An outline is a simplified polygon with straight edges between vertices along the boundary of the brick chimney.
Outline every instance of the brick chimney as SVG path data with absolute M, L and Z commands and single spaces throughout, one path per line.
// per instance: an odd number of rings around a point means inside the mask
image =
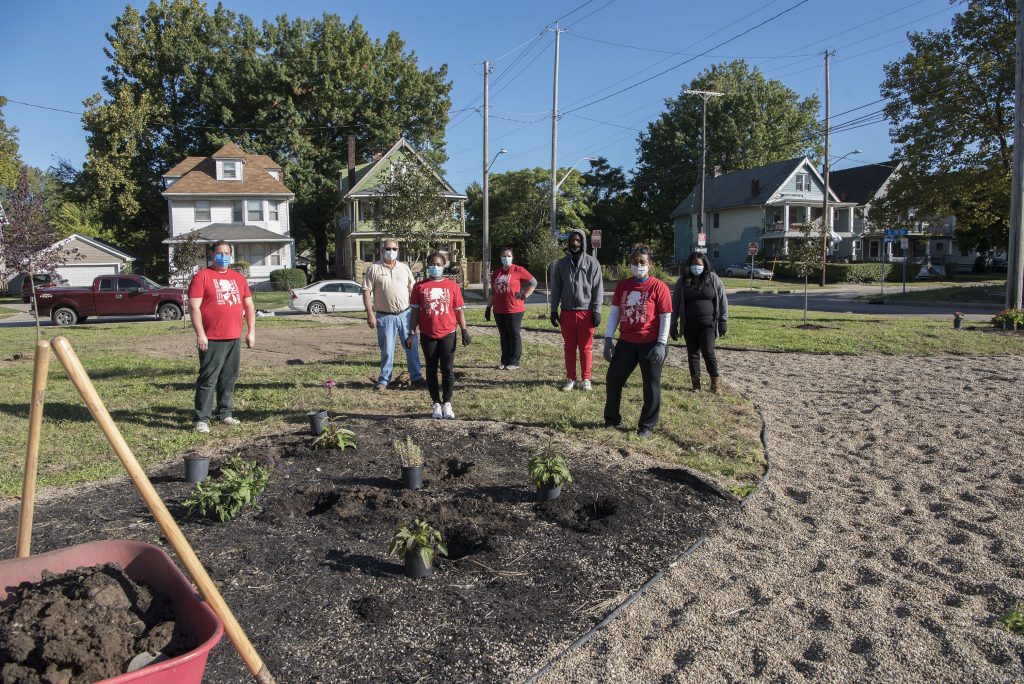
M 752 179 L 751 186 L 751 193 L 752 197 L 758 196 L 760 188 L 758 179 Z

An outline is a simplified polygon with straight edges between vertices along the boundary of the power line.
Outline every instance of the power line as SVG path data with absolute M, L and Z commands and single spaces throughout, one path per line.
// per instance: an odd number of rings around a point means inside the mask
M 702 56 L 697 53 L 690 53 L 673 50 L 659 49 L 633 45 L 612 41 L 602 39 L 577 33 L 569 33 L 570 37 L 586 40 L 607 45 L 625 48 L 639 51 L 671 55 L 676 56 Z M 761 56 L 749 55 L 741 56 L 719 55 L 708 54 L 703 56 L 726 59 L 775 59 L 784 56 L 792 56 L 790 55 Z M 819 53 L 807 53 L 802 55 L 791 55 L 804 57 L 815 56 Z

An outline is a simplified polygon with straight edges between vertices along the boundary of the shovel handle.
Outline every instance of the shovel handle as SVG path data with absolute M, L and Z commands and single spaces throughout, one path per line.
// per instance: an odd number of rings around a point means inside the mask
M 17 540 L 16 555 L 20 558 L 28 557 L 31 552 L 31 545 L 41 428 L 50 357 L 50 343 L 44 339 L 37 342 L 34 358 L 34 369 L 32 391 L 29 413 L 29 429 Z

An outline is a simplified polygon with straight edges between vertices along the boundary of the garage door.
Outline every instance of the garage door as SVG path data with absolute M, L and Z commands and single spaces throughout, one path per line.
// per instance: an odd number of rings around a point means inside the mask
M 91 286 L 95 277 L 103 275 L 117 274 L 119 270 L 118 266 L 113 264 L 78 264 L 61 266 L 56 269 L 57 273 L 69 281 L 69 286 Z

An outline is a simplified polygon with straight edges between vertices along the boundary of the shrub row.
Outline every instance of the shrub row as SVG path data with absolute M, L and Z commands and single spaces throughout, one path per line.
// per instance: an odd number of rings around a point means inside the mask
M 826 268 L 826 283 L 880 283 L 883 266 L 877 263 L 853 263 L 849 264 L 837 263 L 829 263 Z M 884 265 L 886 282 L 902 282 L 902 264 L 888 263 Z M 770 265 L 776 276 L 791 277 L 797 277 L 796 272 L 790 264 L 784 262 Z M 820 270 L 811 276 L 811 280 L 818 280 L 820 276 Z M 917 273 L 908 273 L 908 278 L 913 278 Z
M 305 287 L 307 283 L 306 273 L 299 269 L 276 269 L 270 273 L 269 278 L 272 290 L 277 291 L 287 291 L 291 289 Z

